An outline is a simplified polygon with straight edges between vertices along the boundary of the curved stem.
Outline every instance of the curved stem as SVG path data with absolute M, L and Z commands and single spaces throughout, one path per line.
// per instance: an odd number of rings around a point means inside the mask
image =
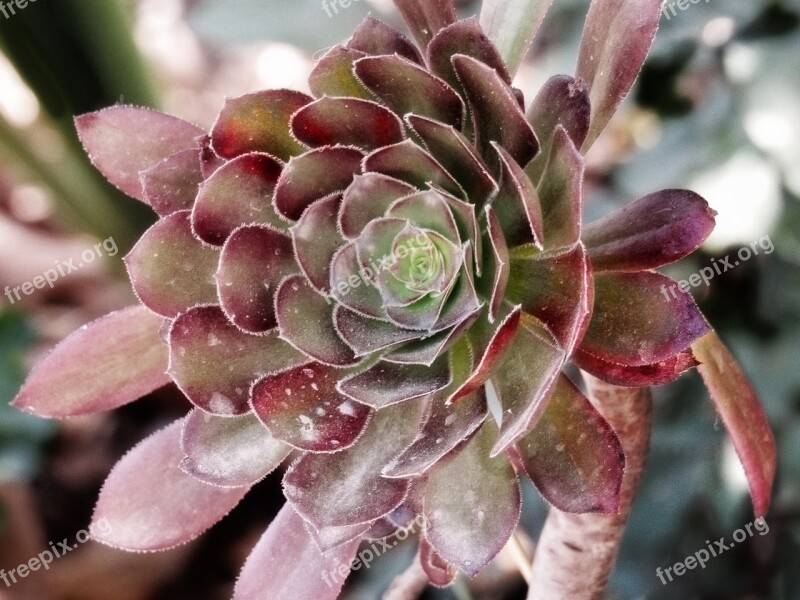
M 389 589 L 383 597 L 383 600 L 417 600 L 425 589 L 429 581 L 428 577 L 421 565 L 419 554 L 414 559 L 413 563 L 393 581 Z
M 568 514 L 551 508 L 534 556 L 528 600 L 598 600 L 602 598 L 614 565 L 633 501 L 640 484 L 648 451 L 652 426 L 652 400 L 649 388 L 630 389 L 613 386 L 586 375 L 590 400 L 616 431 L 624 448 L 626 459 L 626 468 L 622 486 L 619 514 L 609 515 L 587 514 L 582 515 Z

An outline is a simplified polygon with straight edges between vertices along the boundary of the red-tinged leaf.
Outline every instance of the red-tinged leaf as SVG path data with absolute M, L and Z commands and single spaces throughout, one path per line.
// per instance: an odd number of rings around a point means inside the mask
M 428 525 L 424 537 L 442 558 L 473 577 L 494 558 L 505 545 L 518 524 L 521 508 L 520 488 L 514 470 L 505 456 L 490 458 L 489 452 L 498 429 L 492 420 L 487 420 L 476 436 L 452 458 L 435 466 L 429 473 L 424 505 Z
M 92 527 L 92 538 L 106 545 L 130 551 L 156 551 L 169 549 L 193 540 L 227 515 L 244 497 L 250 488 L 222 488 L 206 484 L 183 472 L 179 466 L 184 455 L 181 449 L 182 419 L 154 434 L 139 444 L 121 459 L 110 473 L 100 493 L 93 517 L 93 524 L 104 523 L 104 527 Z
M 557 127 L 561 126 L 572 140 L 576 148 L 580 148 L 586 138 L 589 130 L 591 110 L 588 88 L 583 80 L 563 75 L 557 75 L 548 80 L 534 99 L 527 113 L 527 117 L 539 139 L 542 152 L 530 163 L 526 166 L 526 171 L 533 182 L 538 184 L 550 153 Z
M 402 121 L 391 111 L 375 102 L 353 98 L 324 97 L 299 110 L 292 118 L 292 129 L 297 139 L 311 147 L 331 146 L 337 144 L 356 147 L 368 151 L 402 141 L 404 137 Z
M 677 289 L 674 300 L 667 292 L 668 288 L 675 286 L 674 282 L 665 276 L 651 272 L 636 273 L 609 273 L 595 274 L 595 300 L 594 313 L 580 348 L 602 360 L 627 366 L 640 366 L 665 361 L 685 350 L 696 340 L 709 332 L 710 328 L 690 294 Z
M 581 230 L 581 216 L 583 204 L 583 182 L 585 167 L 585 161 L 578 151 L 564 128 L 557 126 L 550 155 L 537 189 L 541 204 L 544 223 L 545 241 L 544 245 L 546 249 L 556 249 L 572 247 L 580 238 Z
M 373 96 L 355 76 L 354 67 L 356 61 L 366 56 L 366 53 L 353 49 L 340 46 L 335 46 L 316 63 L 309 77 L 309 87 L 315 97 L 320 98 L 327 96 L 336 97 L 359 98 L 367 100 L 374 100 Z
M 670 383 L 676 380 L 683 374 L 699 365 L 691 350 L 686 350 L 664 361 L 652 364 L 636 366 L 628 366 L 606 361 L 579 349 L 572 358 L 581 369 L 610 384 L 625 387 L 646 387 Z
M 394 347 L 405 342 L 418 339 L 420 335 L 419 331 L 414 331 L 401 329 L 390 323 L 363 316 L 342 306 L 338 306 L 334 312 L 334 321 L 337 330 L 346 343 L 352 348 L 358 357 L 365 356 Z
M 201 150 L 194 148 L 176 153 L 140 173 L 140 180 L 145 201 L 162 217 L 181 210 L 191 209 L 195 201 L 199 187 L 203 180 L 203 176 L 201 168 Z
M 284 280 L 279 289 L 276 298 L 276 314 L 281 337 L 309 357 L 325 364 L 341 367 L 355 365 L 358 361 L 353 351 L 341 338 L 334 327 L 333 318 L 333 311 L 335 307 L 328 298 L 322 296 L 312 289 L 303 276 L 295 275 Z
M 383 174 L 377 173 L 367 173 L 363 175 L 356 175 L 352 184 L 345 190 L 339 217 L 339 225 L 344 236 L 351 239 L 358 237 L 364 229 L 371 221 L 384 216 L 389 207 L 395 201 L 416 191 L 413 186 Z
M 252 406 L 259 418 L 276 438 L 296 448 L 312 452 L 336 452 L 351 446 L 362 433 L 372 412 L 368 407 L 356 403 L 339 393 L 336 388 L 339 374 L 336 369 L 317 363 L 312 363 L 280 373 L 268 376 L 256 383 L 252 392 Z
M 168 350 L 158 334 L 164 320 L 140 305 L 112 313 L 83 327 L 64 340 L 34 368 L 12 404 L 17 408 L 44 417 L 58 418 L 83 415 L 114 409 L 129 403 L 169 383 L 169 378 L 166 374 L 168 363 Z
M 254 415 L 229 418 L 210 415 L 196 408 L 189 414 L 184 423 L 181 443 L 185 457 L 180 464 L 182 471 L 207 484 L 222 487 L 249 487 L 260 481 L 277 468 L 290 453 L 291 448 L 271 435 Z
M 460 97 L 453 88 L 444 81 L 417 64 L 397 55 L 366 57 L 356 61 L 355 73 L 361 82 L 398 115 L 403 116 L 410 113 L 430 118 L 460 128 L 465 108 Z
M 337 220 L 341 203 L 341 194 L 335 193 L 328 197 L 318 200 L 308 207 L 298 221 L 291 229 L 295 255 L 303 273 L 316 290 L 326 294 L 330 291 L 331 272 L 330 268 L 333 257 L 346 242 L 338 231 Z
M 443 195 L 434 190 L 428 190 L 412 194 L 400 199 L 393 203 L 386 213 L 387 218 L 394 218 L 407 219 L 417 227 L 437 232 L 452 242 L 457 244 L 461 243 L 459 231 L 455 220 Z
M 306 454 L 291 466 L 284 479 L 284 491 L 287 498 L 300 515 L 318 529 L 330 526 L 345 526 L 371 522 L 390 513 L 404 501 L 409 491 L 409 482 L 405 480 L 389 479 L 380 476 L 381 469 L 410 442 L 418 429 L 423 407 L 419 401 L 388 407 L 375 413 L 363 435 L 352 448 L 335 454 Z
M 765 413 L 756 393 L 736 360 L 715 332 L 711 331 L 692 345 L 692 349 L 700 364 L 698 369 L 731 438 L 748 480 L 756 517 L 763 517 L 769 510 L 777 462 L 775 441 Z
M 489 320 L 494 321 L 500 312 L 505 296 L 510 274 L 510 263 L 509 252 L 499 219 L 492 209 L 492 205 L 488 205 L 485 210 L 487 225 L 486 234 L 489 248 L 491 248 L 494 260 L 490 261 L 483 280 L 491 284 L 487 294 L 490 300 L 489 305 Z
M 473 203 L 463 201 L 441 190 L 437 190 L 443 195 L 456 221 L 459 231 L 462 240 L 467 240 L 474 255 L 474 263 L 477 274 L 481 276 L 483 257 L 483 248 L 477 216 L 477 205 Z M 469 262 L 468 255 L 465 255 L 465 265 Z
M 226 163 L 226 160 L 218 155 L 216 153 L 212 147 L 211 134 L 207 134 L 198 139 L 201 150 L 201 171 L 204 179 L 208 178 L 218 169 Z
M 479 20 L 483 29 L 498 49 L 512 74 L 516 72 L 533 41 L 547 11 L 552 4 L 552 0 L 484 0 Z
M 541 203 L 535 186 L 526 173 L 514 159 L 497 143 L 492 144 L 498 156 L 501 166 L 500 186 L 498 193 L 490 202 L 498 220 L 507 244 L 511 248 L 525 244 L 532 244 L 541 247 L 544 236 L 544 227 Z
M 298 266 L 293 255 L 292 241 L 289 237 L 266 226 L 245 226 L 235 231 L 228 239 L 223 248 L 216 278 L 220 304 L 227 317 L 238 327 L 249 333 L 263 333 L 277 326 L 275 314 L 274 299 L 278 286 L 286 276 L 297 272 Z
M 79 137 L 93 165 L 114 185 L 125 193 L 141 201 L 145 200 L 139 172 L 145 171 L 178 152 L 199 147 L 195 140 L 206 133 L 196 126 L 180 119 L 157 111 L 129 106 L 117 106 L 77 117 L 75 121 Z
M 227 100 L 212 129 L 212 145 L 217 154 L 228 159 L 252 152 L 266 153 L 285 161 L 304 152 L 305 147 L 292 136 L 290 125 L 291 115 L 314 99 L 304 94 L 290 89 L 260 91 Z
M 192 309 L 178 317 L 175 321 L 169 335 L 170 349 L 170 374 L 176 383 L 193 404 L 209 413 L 224 416 L 244 414 L 249 410 L 248 402 L 251 385 L 266 374 L 284 370 L 307 362 L 307 358 L 278 338 L 274 330 L 265 336 L 256 336 L 244 333 L 228 321 L 221 309 L 213 306 L 205 306 Z
M 345 190 L 352 182 L 355 174 L 359 173 L 364 156 L 362 152 L 354 148 L 336 146 L 316 149 L 290 160 L 283 171 L 276 187 L 274 197 L 275 206 L 280 214 L 291 220 L 298 220 L 307 207 L 317 200 Z
M 442 358 L 430 366 L 398 364 L 382 361 L 364 371 L 341 380 L 338 386 L 340 392 L 358 402 L 378 409 L 420 398 L 441 390 L 447 386 L 450 380 L 448 361 Z
M 412 114 L 405 117 L 409 124 L 424 142 L 431 155 L 454 177 L 467 194 L 471 202 L 479 208 L 497 191 L 497 185 L 489 174 L 488 169 L 468 139 L 454 127 L 431 119 Z
M 250 153 L 238 157 L 218 169 L 200 188 L 192 216 L 193 229 L 199 238 L 210 244 L 218 246 L 223 245 L 232 232 L 243 225 L 264 224 L 277 229 L 285 229 L 285 223 L 277 214 L 272 204 L 272 195 L 283 167 L 277 160 L 268 155 L 260 153 Z
M 505 359 L 492 376 L 492 382 L 502 408 L 501 433 L 492 450 L 492 455 L 498 455 L 530 431 L 546 408 L 548 400 L 559 373 L 567 357 L 547 328 L 532 316 L 523 313 L 517 334 L 507 352 Z
M 539 146 L 536 136 L 528 123 L 516 97 L 498 72 L 476 59 L 463 55 L 456 55 L 452 59 L 454 67 L 464 88 L 472 115 L 476 134 L 476 143 L 484 159 L 491 164 L 497 165 L 496 155 L 491 143 L 496 142 L 508 151 L 515 161 L 521 165 L 526 165 L 538 152 Z
M 592 0 L 587 16 L 578 58 L 577 77 L 583 79 L 589 86 L 592 111 L 591 126 L 583 147 L 584 152 L 588 150 L 606 126 L 622 101 L 627 95 L 639 73 L 656 35 L 662 6 L 662 0 Z
M 610 425 L 573 383 L 562 374 L 558 379 L 547 407 L 530 433 L 516 443 L 523 468 L 545 499 L 559 510 L 569 513 L 598 513 L 615 514 L 619 508 L 622 480 L 625 469 L 625 456 L 620 440 Z
M 205 245 L 193 235 L 191 224 L 191 212 L 179 211 L 160 220 L 146 232 L 125 259 L 131 282 L 138 297 L 150 310 L 167 317 L 173 317 L 194 305 L 217 302 L 217 295 L 214 274 L 217 269 L 220 255 L 218 251 Z
M 362 540 L 372 527 L 372 523 L 366 523 L 340 527 L 327 527 L 317 530 L 308 522 L 304 522 L 307 532 L 313 539 L 318 548 L 324 554 L 351 542 Z
M 331 295 L 340 303 L 346 307 L 362 315 L 377 319 L 386 318 L 382 298 L 378 290 L 373 285 L 371 275 L 372 271 L 365 271 L 359 264 L 357 253 L 356 244 L 352 242 L 340 250 L 334 257 L 331 264 Z
M 367 15 L 359 25 L 348 42 L 347 47 L 373 56 L 384 55 L 398 55 L 419 64 L 424 64 L 423 59 L 415 45 L 404 35 L 381 21 Z
M 568 355 L 582 338 L 592 312 L 594 293 L 591 266 L 584 248 L 580 244 L 565 254 L 553 254 L 535 252 L 531 255 L 512 255 L 510 281 L 506 295 L 508 300 L 522 305 L 522 310 L 546 323 Z
M 419 557 L 421 565 L 431 584 L 440 588 L 448 587 L 454 582 L 458 572 L 457 568 L 443 559 L 423 537 L 419 542 L 420 546 L 420 553 Z
M 405 182 L 419 189 L 426 189 L 430 184 L 439 187 L 460 198 L 466 198 L 464 190 L 440 163 L 413 141 L 407 141 L 380 149 L 367 156 L 364 162 L 364 171 L 382 173 Z
M 354 540 L 323 554 L 307 530 L 302 518 L 287 503 L 273 521 L 248 558 L 235 586 L 233 600 L 277 600 L 282 599 L 305 600 L 336 600 L 349 572 L 349 566 L 358 550 L 359 540 Z M 344 571 L 344 575 L 339 575 L 339 569 Z
M 453 0 L 395 0 L 395 4 L 399 10 L 421 48 L 426 48 L 431 39 L 442 29 L 456 21 L 457 17 Z
M 698 249 L 714 229 L 716 214 L 702 197 L 688 190 L 664 190 L 640 198 L 613 212 L 600 220 L 585 226 L 582 238 L 588 249 L 593 269 L 597 271 L 642 271 L 657 268 L 681 259 Z

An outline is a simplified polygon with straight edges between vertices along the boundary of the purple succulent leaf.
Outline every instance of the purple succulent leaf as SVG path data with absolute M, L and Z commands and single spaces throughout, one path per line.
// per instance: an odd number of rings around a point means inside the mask
M 271 156 L 261 153 L 250 153 L 239 156 L 222 166 L 201 185 L 197 196 L 192 215 L 193 230 L 200 239 L 211 245 L 222 246 L 234 230 L 243 225 L 262 224 L 281 230 L 285 229 L 286 225 L 276 212 L 272 202 L 272 196 L 283 167 L 281 163 Z
M 362 315 L 377 319 L 385 319 L 386 315 L 380 293 L 366 276 L 367 271 L 364 271 L 359 263 L 355 241 L 351 242 L 340 249 L 331 262 L 331 295 L 342 305 Z
M 383 173 L 414 186 L 419 189 L 426 189 L 430 183 L 460 198 L 466 198 L 465 192 L 448 171 L 426 151 L 409 139 L 404 142 L 383 148 L 368 155 L 364 161 L 364 171 Z
M 443 356 L 430 366 L 400 364 L 381 361 L 364 371 L 348 376 L 340 381 L 337 388 L 341 393 L 358 402 L 379 409 L 421 398 L 446 388 L 450 381 L 450 372 L 447 360 Z
M 424 502 L 424 513 L 428 523 L 424 537 L 442 558 L 473 577 L 495 557 L 505 545 L 518 524 L 521 510 L 520 484 L 508 459 L 503 455 L 491 458 L 489 452 L 498 429 L 492 420 L 487 420 L 476 436 L 449 460 L 440 462 L 430 470 Z
M 565 375 L 560 375 L 547 406 L 533 429 L 515 444 L 522 466 L 541 494 L 550 504 L 567 513 L 596 513 L 615 514 L 619 510 L 621 485 L 625 468 L 625 455 L 619 438 L 609 424 L 577 387 Z
M 445 199 L 456 222 L 462 240 L 468 240 L 474 255 L 474 262 L 478 275 L 480 275 L 483 256 L 483 248 L 478 221 L 477 214 L 478 209 L 476 204 L 465 202 L 441 190 L 437 190 L 442 194 Z M 470 262 L 467 255 L 464 260 L 465 264 Z
M 218 169 L 224 165 L 227 161 L 223 158 L 216 154 L 212 146 L 211 134 L 205 134 L 198 139 L 198 143 L 200 147 L 201 169 L 203 179 L 208 179 Z
M 643 197 L 584 227 L 582 238 L 588 249 L 594 271 L 640 271 L 657 268 L 684 258 L 700 247 L 714 229 L 716 214 L 702 197 L 688 190 L 663 190 Z
M 266 226 L 242 226 L 228 238 L 223 248 L 216 277 L 219 300 L 224 313 L 236 326 L 249 333 L 265 333 L 277 325 L 275 313 L 274 298 L 279 285 L 286 276 L 297 272 L 298 266 L 294 256 L 292 241 L 289 237 Z
M 379 540 L 387 538 L 393 535 L 397 532 L 398 527 L 388 516 L 375 521 L 364 536 L 364 539 L 369 540 Z
M 485 274 L 485 280 L 492 283 L 489 294 L 489 320 L 494 321 L 499 315 L 505 297 L 510 275 L 510 263 L 509 252 L 500 222 L 490 204 L 485 209 L 487 225 L 486 236 L 493 254 L 494 260 L 489 262 L 490 267 Z
M 202 150 L 194 148 L 177 152 L 139 174 L 145 202 L 151 206 L 161 218 L 177 211 L 191 209 L 194 203 L 200 185 L 204 179 L 201 166 L 201 156 Z
M 544 237 L 544 226 L 541 203 L 535 186 L 526 173 L 507 151 L 497 144 L 493 142 L 494 149 L 498 155 L 501 167 L 500 187 L 498 193 L 491 201 L 491 205 L 498 219 L 508 246 L 512 248 L 524 244 L 533 244 L 541 248 Z
M 125 259 L 125 263 L 135 292 L 140 300 L 153 311 L 167 317 L 173 317 L 194 305 L 217 302 L 217 295 L 214 274 L 217 270 L 220 254 L 218 250 L 205 245 L 193 235 L 190 211 L 178 211 L 158 221 L 143 235 Z
M 359 25 L 348 42 L 347 47 L 372 56 L 387 55 L 398 55 L 421 65 L 425 62 L 418 49 L 406 36 L 379 20 L 367 15 Z
M 418 339 L 420 335 L 418 331 L 406 330 L 397 327 L 390 323 L 363 316 L 340 305 L 334 310 L 334 320 L 336 328 L 342 338 L 353 350 L 357 357 L 362 357 L 392 348 L 409 341 Z
M 303 522 L 308 533 L 313 539 L 319 550 L 324 554 L 329 552 L 351 542 L 362 540 L 372 527 L 371 523 L 358 524 L 339 527 L 324 527 L 317 531 L 309 522 Z
M 355 365 L 359 361 L 352 350 L 343 340 L 334 327 L 333 318 L 334 306 L 329 299 L 317 293 L 302 276 L 297 275 L 286 278 L 279 288 L 276 297 L 276 314 L 281 338 L 311 358 L 328 365 L 343 367 Z
M 404 364 L 415 364 L 429 366 L 454 344 L 458 341 L 465 332 L 472 326 L 479 316 L 481 306 L 478 306 L 472 313 L 467 315 L 461 322 L 427 338 L 406 344 L 397 349 L 390 352 L 383 357 L 386 361 Z
M 557 127 L 561 126 L 572 140 L 576 148 L 580 148 L 587 136 L 590 124 L 591 110 L 588 88 L 583 80 L 563 75 L 557 75 L 548 80 L 534 99 L 527 113 L 527 118 L 539 138 L 542 152 L 524 168 L 533 182 L 538 183 L 543 172 L 552 147 Z
M 436 330 L 449 296 L 450 289 L 444 293 L 438 294 L 429 294 L 416 302 L 407 306 L 387 306 L 386 312 L 390 321 L 398 326 L 421 331 L 431 331 Z
M 586 20 L 579 53 L 576 77 L 584 80 L 589 87 L 592 112 L 589 134 L 583 144 L 582 151 L 587 151 L 604 129 L 631 88 L 639 73 L 655 38 L 661 13 L 662 0 L 592 0 Z
M 337 391 L 338 370 L 318 363 L 312 363 L 263 378 L 253 386 L 251 403 L 255 413 L 275 438 L 301 450 L 312 452 L 336 452 L 351 446 L 363 432 L 372 412 L 368 407 L 355 403 Z
M 344 191 L 352 182 L 355 175 L 359 173 L 364 155 L 359 149 L 341 146 L 332 146 L 312 150 L 301 156 L 292 158 L 285 167 L 278 181 L 274 195 L 274 203 L 279 213 L 288 219 L 297 220 L 311 203 L 335 193 Z
M 292 90 L 280 89 L 261 91 L 227 100 L 212 129 L 212 146 L 217 154 L 228 159 L 254 152 L 266 153 L 285 161 L 304 152 L 307 148 L 292 136 L 290 125 L 291 116 L 314 99 L 305 94 Z
M 205 133 L 202 129 L 181 119 L 153 110 L 129 106 L 117 106 L 79 116 L 75 120 L 78 135 L 93 165 L 114 185 L 129 196 L 146 202 L 139 174 L 181 151 L 198 148 L 197 138 Z
M 557 126 L 548 160 L 537 189 L 541 204 L 546 236 L 545 249 L 571 248 L 581 238 L 581 216 L 583 204 L 583 190 L 585 162 L 566 131 L 563 127 Z
M 433 37 L 442 29 L 455 22 L 458 17 L 452 0 L 395 0 L 395 4 L 399 10 L 420 47 L 425 49 Z
M 709 332 L 710 328 L 691 295 L 678 289 L 675 300 L 666 296 L 666 288 L 676 285 L 669 277 L 653 272 L 635 273 L 595 273 L 595 295 L 594 314 L 579 349 L 608 362 L 629 366 L 640 366 L 665 361 L 688 348 L 693 342 Z
M 660 362 L 646 365 L 628 366 L 606 361 L 585 351 L 579 350 L 572 356 L 575 363 L 583 370 L 608 383 L 624 387 L 643 387 L 668 384 L 676 380 L 687 371 L 699 365 L 691 350 L 685 350 L 670 358 Z
M 428 190 L 409 195 L 394 202 L 386 212 L 386 218 L 392 218 L 407 219 L 417 227 L 437 232 L 452 242 L 457 244 L 461 243 L 459 230 L 453 215 L 443 195 L 434 190 Z
M 92 527 L 92 538 L 101 543 L 124 550 L 140 552 L 166 550 L 193 540 L 227 515 L 249 491 L 248 487 L 222 488 L 206 484 L 182 471 L 179 466 L 184 456 L 181 447 L 182 419 L 148 437 L 124 456 L 110 473 L 101 490 L 93 516 L 93 524 L 106 523 L 104 527 Z
M 207 412 L 222 416 L 232 416 L 246 413 L 249 409 L 248 401 L 251 384 L 266 374 L 287 369 L 308 362 L 307 358 L 279 339 L 274 329 L 266 335 L 258 336 L 245 333 L 230 323 L 221 309 L 215 306 L 202 306 L 191 309 L 176 319 L 169 334 L 170 354 L 170 365 L 169 372 L 175 382 L 193 404 Z
M 775 440 L 763 408 L 754 389 L 735 358 L 715 332 L 711 331 L 692 344 L 692 350 L 700 363 L 698 369 L 732 441 L 744 469 L 748 481 L 756 517 L 763 517 L 769 510 L 777 464 Z
M 53 349 L 31 372 L 22 388 L 11 404 L 15 407 L 42 417 L 58 418 L 85 415 L 114 409 L 134 401 L 167 384 L 168 351 L 159 334 L 164 320 L 140 305 L 106 315 L 76 331 Z
M 473 119 L 477 146 L 485 160 L 492 165 L 497 165 L 496 154 L 492 147 L 492 142 L 496 142 L 508 151 L 517 163 L 525 165 L 535 156 L 539 149 L 538 139 L 528 123 L 516 97 L 498 72 L 476 59 L 458 53 L 452 59 L 453 66 L 464 88 Z
M 380 173 L 367 173 L 363 175 L 356 175 L 353 182 L 345 191 L 338 221 L 342 234 L 349 239 L 353 239 L 359 236 L 367 225 L 373 220 L 383 216 L 394 201 L 414 193 L 417 189 L 406 183 Z
M 354 72 L 354 66 L 356 61 L 367 56 L 364 52 L 341 46 L 335 46 L 316 63 L 309 77 L 309 83 L 310 89 L 316 98 L 322 98 L 326 96 L 336 97 L 359 98 L 366 100 L 374 100 L 373 96 L 358 79 Z
M 355 74 L 363 84 L 389 108 L 397 114 L 402 116 L 411 113 L 422 116 L 457 127 L 461 127 L 465 108 L 463 102 L 457 92 L 443 80 L 437 77 L 421 66 L 397 55 L 367 57 L 357 60 L 355 66 Z
M 403 123 L 395 113 L 375 102 L 353 98 L 330 97 L 326 96 L 300 109 L 292 118 L 292 130 L 297 139 L 313 148 L 338 144 L 357 147 L 368 151 L 403 141 L 404 137 Z
M 335 193 L 330 196 L 316 201 L 306 209 L 300 219 L 291 229 L 295 255 L 303 273 L 316 290 L 326 294 L 330 291 L 331 263 L 335 254 L 346 243 L 339 232 L 337 225 L 337 218 L 341 203 L 341 193 Z
M 419 544 L 420 563 L 431 584 L 436 587 L 442 588 L 450 586 L 454 582 L 458 572 L 457 568 L 443 559 L 425 539 L 421 538 Z
M 232 418 L 211 415 L 195 408 L 185 419 L 181 441 L 181 446 L 185 456 L 180 465 L 182 471 L 207 484 L 225 488 L 240 487 L 249 487 L 257 483 L 278 468 L 291 451 L 291 447 L 272 437 L 253 414 Z
M 480 16 L 480 22 L 483 29 L 499 51 L 512 74 L 516 72 L 533 41 L 536 34 L 553 0 L 484 0 Z
M 460 186 L 466 191 L 471 201 L 480 209 L 483 205 L 497 190 L 497 185 L 489 173 L 488 168 L 477 153 L 469 140 L 460 132 L 452 126 L 421 116 L 411 114 L 406 116 L 408 123 L 422 140 L 430 153 L 457 181 Z
M 350 565 L 358 549 L 359 540 L 355 539 L 326 553 L 322 553 L 314 539 L 308 531 L 302 518 L 287 504 L 281 510 L 253 550 L 246 562 L 234 589 L 233 600 L 257 600 L 287 598 L 297 599 L 336 600 L 346 578 L 338 575 L 339 565 Z
M 317 529 L 330 526 L 345 526 L 371 522 L 387 515 L 399 506 L 408 496 L 410 481 L 384 478 L 380 473 L 384 466 L 405 447 L 409 444 L 418 430 L 423 408 L 420 402 L 411 402 L 388 407 L 376 412 L 362 436 L 352 448 L 335 454 L 306 454 L 291 466 L 284 479 L 284 491 L 288 500 L 301 516 Z
M 546 326 L 534 317 L 523 313 L 520 320 L 520 325 L 516 336 L 508 349 L 504 360 L 492 376 L 492 382 L 502 408 L 502 421 L 500 435 L 491 451 L 493 456 L 501 453 L 530 431 L 546 408 L 556 380 L 567 358 L 566 354 Z

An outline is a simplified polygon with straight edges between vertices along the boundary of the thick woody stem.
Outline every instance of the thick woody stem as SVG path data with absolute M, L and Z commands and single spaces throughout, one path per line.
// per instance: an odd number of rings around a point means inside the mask
M 407 570 L 402 573 L 394 580 L 389 589 L 383 597 L 383 600 L 417 600 L 421 595 L 430 581 L 420 562 L 419 553 Z
M 590 400 L 616 431 L 625 450 L 626 466 L 622 487 L 619 513 L 612 515 L 587 514 L 583 515 L 568 514 L 551 508 L 534 556 L 528 600 L 598 600 L 602 598 L 614 565 L 633 501 L 640 484 L 648 451 L 652 426 L 652 400 L 649 388 L 630 389 L 613 386 L 586 375 Z

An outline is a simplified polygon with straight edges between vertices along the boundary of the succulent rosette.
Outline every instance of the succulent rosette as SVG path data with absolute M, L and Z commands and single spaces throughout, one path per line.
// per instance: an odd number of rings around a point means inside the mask
M 196 408 L 184 419 L 149 437 L 120 461 L 100 495 L 95 518 L 108 518 L 114 529 L 99 541 L 131 550 L 160 550 L 191 540 L 229 512 L 253 486 L 293 454 L 283 485 L 288 503 L 256 548 L 237 587 L 237 597 L 335 598 L 340 586 L 315 577 L 339 562 L 349 563 L 363 538 L 380 538 L 424 513 L 423 564 L 432 582 L 446 586 L 458 570 L 474 576 L 502 549 L 517 525 L 521 508 L 519 477 L 529 477 L 547 501 L 565 512 L 616 512 L 626 459 L 617 435 L 563 370 L 571 363 L 614 385 L 639 386 L 667 383 L 698 363 L 744 461 L 759 514 L 767 507 L 774 464 L 769 430 L 751 389 L 688 293 L 662 294 L 673 282 L 655 270 L 699 248 L 715 224 L 707 202 L 692 192 L 670 189 L 646 196 L 592 224 L 581 226 L 585 154 L 628 92 L 656 34 L 657 2 L 636 19 L 595 1 L 589 13 L 576 77 L 554 76 L 529 102 L 513 84 L 508 64 L 476 18 L 459 20 L 450 1 L 397 1 L 417 43 L 379 21 L 367 17 L 346 45 L 335 47 L 317 61 L 309 81 L 312 95 L 290 90 L 262 91 L 226 101 L 210 134 L 174 116 L 122 105 L 77 118 L 80 137 L 95 165 L 121 190 L 151 206 L 161 217 L 125 259 L 140 306 L 110 315 L 72 336 L 37 368 L 15 402 L 18 406 L 46 416 L 67 416 L 117 408 L 173 380 Z

